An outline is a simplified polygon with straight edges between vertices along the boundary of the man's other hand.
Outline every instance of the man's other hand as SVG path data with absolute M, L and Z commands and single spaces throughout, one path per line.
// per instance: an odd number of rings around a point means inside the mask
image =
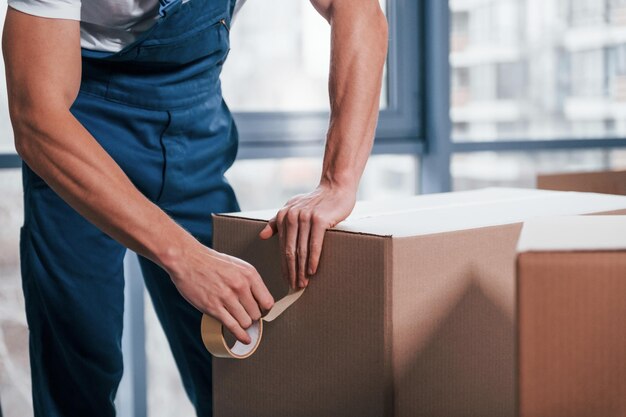
M 281 210 L 268 223 L 259 235 L 263 239 L 270 239 L 274 234 L 278 234 L 282 257 L 281 267 L 284 274 L 292 288 L 305 288 L 308 284 L 309 278 L 317 272 L 322 249 L 325 231 L 333 227 L 348 216 L 354 207 L 356 198 L 356 191 L 352 189 L 320 184 L 313 192 L 296 196 L 289 200 Z
M 215 251 L 195 241 L 186 247 L 177 259 L 184 260 L 168 271 L 172 280 L 181 294 L 186 300 L 203 313 L 211 315 L 218 320 L 242 343 L 248 344 L 252 341 L 245 330 L 262 317 L 263 313 L 269 310 L 274 305 L 274 300 L 257 271 L 252 265 L 240 259 Z

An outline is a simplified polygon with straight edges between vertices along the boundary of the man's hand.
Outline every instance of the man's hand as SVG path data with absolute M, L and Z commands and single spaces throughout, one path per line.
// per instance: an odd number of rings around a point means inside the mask
M 274 305 L 274 300 L 254 267 L 243 260 L 220 253 L 202 245 L 197 242 L 192 242 L 189 248 L 183 251 L 177 266 L 168 269 L 169 274 L 180 293 L 187 301 L 199 310 L 216 318 L 240 341 L 246 344 L 251 342 L 250 338 L 244 329 L 250 327 L 254 321 L 259 320 L 264 312 L 270 309 Z
M 282 257 L 281 265 L 283 272 L 283 276 L 287 277 L 292 288 L 308 286 L 309 277 L 317 272 L 324 236 L 326 229 L 333 227 L 349 215 L 355 204 L 355 190 L 332 186 L 327 184 L 321 184 L 313 192 L 296 196 L 289 200 L 276 216 L 270 220 L 266 226 L 260 233 L 260 238 L 267 239 L 278 233 Z
M 278 232 L 283 258 L 283 274 L 287 276 L 292 287 L 307 287 L 308 277 L 317 271 L 325 231 L 346 218 L 354 207 L 356 191 L 373 143 L 379 105 L 383 69 L 387 50 L 387 24 L 378 0 L 310 0 L 314 7 L 331 24 L 331 59 L 329 81 L 330 104 L 331 112 L 320 185 L 313 193 L 293 197 L 259 235 L 266 239 Z

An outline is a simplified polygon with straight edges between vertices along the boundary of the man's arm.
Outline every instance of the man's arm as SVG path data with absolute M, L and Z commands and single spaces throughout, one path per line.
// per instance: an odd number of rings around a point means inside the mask
M 314 7 L 331 24 L 331 59 L 329 81 L 331 112 L 321 179 L 316 191 L 291 198 L 259 235 L 266 239 L 278 232 L 283 258 L 283 272 L 293 286 L 308 286 L 308 278 L 317 271 L 325 231 L 346 218 L 354 207 L 358 185 L 372 147 L 378 114 L 383 69 L 387 52 L 387 22 L 377 0 L 310 0 Z
M 16 149 L 25 162 L 57 193 L 72 207 L 106 233 L 127 247 L 148 258 L 166 269 L 182 295 L 198 309 L 219 319 L 240 340 L 246 343 L 250 340 L 243 328 L 249 327 L 252 319 L 257 319 L 261 316 L 260 308 L 269 309 L 273 302 L 272 298 L 255 269 L 243 261 L 221 254 L 202 245 L 139 192 L 117 164 L 69 111 L 78 93 L 81 77 L 80 35 L 78 21 L 36 17 L 8 8 L 3 37 L 3 51 L 5 59 L 11 121 L 14 128 Z

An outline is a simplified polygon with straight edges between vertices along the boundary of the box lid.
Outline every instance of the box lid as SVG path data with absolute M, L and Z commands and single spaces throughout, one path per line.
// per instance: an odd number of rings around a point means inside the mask
M 404 237 L 439 233 L 515 223 L 537 217 L 599 213 L 626 209 L 626 197 L 622 196 L 587 193 L 550 191 L 529 189 L 499 188 L 487 188 L 480 190 L 415 196 L 399 199 L 358 202 L 351 215 L 345 220 L 336 226 L 334 230 L 383 236 Z M 275 215 L 278 209 L 223 214 L 228 216 L 267 221 Z
M 558 217 L 537 218 L 524 223 L 518 244 L 517 252 L 542 251 L 589 251 L 626 250 L 626 216 L 565 216 Z

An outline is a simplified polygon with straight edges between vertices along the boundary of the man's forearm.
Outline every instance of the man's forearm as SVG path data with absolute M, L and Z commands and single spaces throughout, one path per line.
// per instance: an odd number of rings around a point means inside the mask
M 122 170 L 89 133 L 67 110 L 45 110 L 41 108 L 23 108 L 12 112 L 18 151 L 27 164 L 39 175 L 72 207 L 106 233 L 127 247 L 145 256 L 168 269 L 173 268 L 185 242 L 190 243 L 192 237 L 138 191 Z
M 292 287 L 307 287 L 310 276 L 316 273 L 320 260 L 325 231 L 346 218 L 354 207 L 358 184 L 373 144 L 379 106 L 382 74 L 387 50 L 387 23 L 377 0 L 311 0 L 313 6 L 331 23 L 331 60 L 329 82 L 331 114 L 320 184 L 313 192 L 297 196 L 289 200 L 268 223 L 260 233 L 260 237 L 266 239 L 277 233 L 282 254 L 282 270 Z
M 329 10 L 327 16 L 331 25 L 331 59 L 329 83 L 331 114 L 321 180 L 325 184 L 342 187 L 356 191 L 361 176 L 373 144 L 378 113 L 383 69 L 387 52 L 387 23 L 377 1 L 365 1 L 356 8 L 352 2 L 335 1 Z

